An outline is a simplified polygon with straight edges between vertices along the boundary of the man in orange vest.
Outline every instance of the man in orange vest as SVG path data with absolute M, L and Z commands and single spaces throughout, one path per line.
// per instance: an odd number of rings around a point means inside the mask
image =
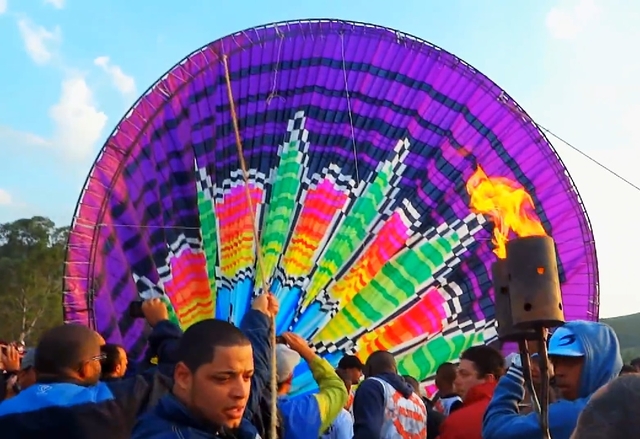
M 395 359 L 388 351 L 378 351 L 371 354 L 367 360 L 364 369 L 365 380 L 360 384 L 356 393 L 353 404 L 354 426 L 354 439 L 427 439 L 427 410 L 419 395 L 414 392 L 412 387 L 398 374 Z

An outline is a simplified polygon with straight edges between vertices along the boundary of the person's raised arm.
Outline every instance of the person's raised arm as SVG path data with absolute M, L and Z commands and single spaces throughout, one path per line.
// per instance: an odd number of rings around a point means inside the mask
M 157 297 L 143 302 L 142 311 L 147 322 L 152 328 L 148 341 L 150 351 L 158 355 L 158 370 L 149 370 L 131 377 L 107 383 L 119 404 L 123 407 L 125 413 L 129 414 L 133 419 L 155 404 L 159 398 L 170 391 L 171 387 L 170 381 L 173 377 L 173 368 L 175 364 L 175 352 L 182 336 L 182 330 L 168 319 L 168 311 L 163 301 Z M 166 366 L 163 370 L 160 366 Z
M 165 374 L 172 376 L 177 347 L 182 336 L 183 332 L 179 326 L 169 320 L 169 315 L 168 310 L 164 302 L 158 298 L 145 300 L 142 305 L 142 311 L 146 321 L 151 326 L 152 330 L 148 338 L 148 352 L 151 357 L 157 357 L 159 368 Z M 165 366 L 164 369 L 159 366 Z
M 518 404 L 522 401 L 525 395 L 524 387 L 525 383 L 522 371 L 519 367 L 512 365 L 507 372 L 500 380 L 496 388 L 492 399 L 484 415 L 482 434 L 483 439 L 539 439 L 542 435 L 538 414 L 534 412 L 526 415 L 519 414 Z M 548 415 L 551 437 L 569 438 L 576 424 L 580 409 L 576 403 L 564 400 L 550 404 Z
M 254 415 L 260 411 L 260 399 L 270 394 L 270 384 L 272 373 L 272 350 L 270 329 L 273 319 L 277 314 L 279 307 L 277 299 L 272 294 L 262 294 L 253 301 L 251 309 L 245 314 L 239 327 L 249 339 L 253 348 L 254 374 L 252 378 L 250 396 L 245 413 L 245 418 L 252 419 Z
M 336 373 L 330 363 L 319 357 L 303 338 L 296 334 L 288 332 L 281 335 L 289 347 L 296 352 L 307 362 L 319 389 L 318 393 L 313 395 L 317 401 L 321 424 L 320 428 L 320 432 L 325 431 L 337 417 L 346 403 L 349 396 L 343 381 Z

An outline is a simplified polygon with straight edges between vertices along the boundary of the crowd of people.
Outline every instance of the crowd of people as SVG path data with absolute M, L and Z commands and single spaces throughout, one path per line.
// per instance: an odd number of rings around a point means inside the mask
M 507 356 L 489 346 L 474 346 L 463 351 L 458 364 L 444 363 L 437 368 L 435 382 L 438 392 L 430 399 L 423 395 L 415 377 L 399 375 L 393 354 L 385 351 L 373 352 L 363 364 L 357 356 L 345 355 L 336 368 L 315 353 L 305 340 L 293 333 L 278 334 L 276 347 L 272 346 L 271 325 L 280 308 L 276 297 L 267 294 L 257 297 L 238 327 L 222 320 L 208 319 L 195 324 L 183 331 L 169 320 L 167 309 L 160 299 L 146 300 L 142 305 L 143 314 L 151 329 L 144 363 L 129 362 L 124 347 L 108 343 L 95 331 L 80 325 L 63 325 L 48 330 L 33 349 L 9 344 L 1 344 L 0 438 L 5 439 L 167 439 L 171 438 L 270 439 L 537 439 L 543 437 L 536 405 L 544 388 L 550 388 L 549 427 L 552 439 L 630 438 L 640 427 L 633 411 L 640 395 L 640 359 L 624 366 L 615 332 L 604 323 L 577 321 L 569 322 L 552 333 L 548 348 L 550 386 L 542 386 L 541 357 L 534 352 L 531 356 L 532 387 L 526 386 L 520 354 Z M 319 388 L 313 393 L 290 395 L 295 368 L 302 361 L 306 362 Z M 274 400 L 271 389 L 275 379 L 277 395 Z

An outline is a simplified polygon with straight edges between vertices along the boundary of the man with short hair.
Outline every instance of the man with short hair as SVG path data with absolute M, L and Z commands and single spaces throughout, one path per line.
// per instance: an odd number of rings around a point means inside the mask
M 239 328 L 223 320 L 209 319 L 201 321 L 189 327 L 181 338 L 175 354 L 177 361 L 174 371 L 172 393 L 163 397 L 154 409 L 139 419 L 133 431 L 132 439 L 160 439 L 210 437 L 236 439 L 255 439 L 261 437 L 255 419 L 259 418 L 260 400 L 268 390 L 271 376 L 271 350 L 269 332 L 273 318 L 278 312 L 278 302 L 271 294 L 263 294 L 254 300 L 252 307 L 245 315 Z
M 456 410 L 462 406 L 462 398 L 454 391 L 454 385 L 457 375 L 457 366 L 450 362 L 446 362 L 441 364 L 436 371 L 435 384 L 438 389 L 438 391 L 434 399 L 435 410 L 447 416 L 452 412 Z
M 569 439 L 576 425 L 578 417 L 591 397 L 597 390 L 617 377 L 623 365 L 617 336 L 611 327 L 601 322 L 579 321 L 570 321 L 555 330 L 549 341 L 548 353 L 554 368 L 554 380 L 559 393 L 559 400 L 549 405 L 549 428 L 552 439 Z M 506 374 L 500 381 L 485 414 L 483 426 L 483 439 L 539 439 L 542 434 L 538 413 L 521 414 L 517 405 L 525 398 L 524 377 L 519 354 L 513 361 Z
M 640 416 L 638 416 L 637 408 L 640 403 L 640 376 L 636 374 L 627 374 L 612 381 L 598 390 L 591 398 L 580 414 L 576 427 L 570 439 L 627 439 L 636 437 L 640 431 Z
M 172 394 L 161 399 L 154 411 L 141 419 L 135 429 L 133 438 L 159 438 L 177 434 L 172 431 L 172 424 L 186 435 L 189 429 L 205 431 L 209 429 L 223 438 L 226 434 L 237 433 L 240 437 L 255 438 L 257 431 L 244 416 L 254 372 L 253 354 L 250 341 L 238 328 L 223 320 L 207 319 L 190 326 L 184 334 L 177 354 L 180 359 L 175 368 Z
M 136 417 L 147 408 L 154 387 L 144 375 L 111 383 L 100 382 L 103 337 L 84 325 L 68 324 L 52 328 L 41 336 L 35 352 L 36 383 L 0 404 L 0 436 L 4 439 L 40 439 L 49 437 L 71 439 L 129 439 Z M 169 321 L 166 306 L 157 298 L 143 303 L 143 311 L 147 320 L 153 326 L 153 335 L 164 337 L 169 343 L 181 335 L 180 329 Z
M 482 427 L 484 413 L 491 400 L 498 380 L 504 373 L 504 358 L 500 351 L 485 345 L 471 347 L 462 353 L 457 370 L 457 376 L 454 384 L 462 399 L 462 406 L 450 414 L 440 426 L 440 439 L 482 439 Z
M 101 362 L 102 376 L 102 381 L 117 380 L 123 378 L 127 370 L 128 361 L 127 354 L 123 346 L 115 344 L 107 343 L 102 346 L 101 350 L 105 357 Z
M 394 356 L 386 351 L 376 351 L 369 356 L 365 364 L 364 373 L 365 379 L 360 385 L 356 393 L 353 405 L 354 425 L 354 434 L 353 439 L 382 439 L 410 437 L 424 439 L 427 435 L 427 411 L 424 403 L 414 390 L 397 372 L 397 367 Z

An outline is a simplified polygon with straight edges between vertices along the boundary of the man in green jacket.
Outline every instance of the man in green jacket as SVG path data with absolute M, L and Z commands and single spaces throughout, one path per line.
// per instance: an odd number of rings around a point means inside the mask
M 303 439 L 318 438 L 333 422 L 346 404 L 348 396 L 346 388 L 343 382 L 328 362 L 318 356 L 303 338 L 293 333 L 286 333 L 281 335 L 287 345 L 280 344 L 276 345 L 276 354 L 278 389 L 278 405 L 283 419 L 284 429 L 284 439 Z M 294 370 L 301 358 L 307 362 L 319 389 L 317 393 L 289 397 Z

